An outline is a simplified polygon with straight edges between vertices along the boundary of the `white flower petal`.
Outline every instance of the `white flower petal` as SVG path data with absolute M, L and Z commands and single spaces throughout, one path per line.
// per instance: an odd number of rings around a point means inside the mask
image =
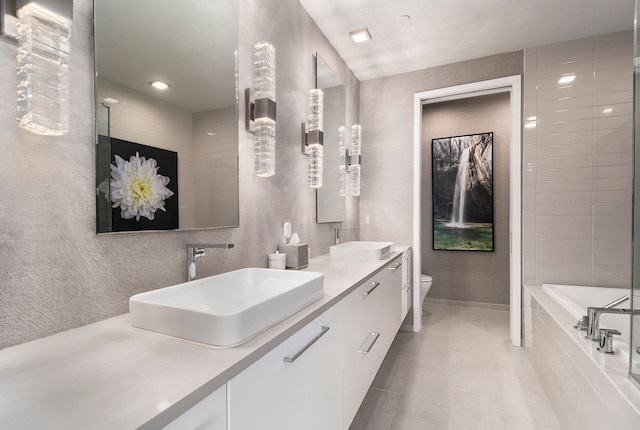
M 131 219 L 135 217 L 138 222 L 141 216 L 153 221 L 155 217 L 155 212 L 159 209 L 166 212 L 164 207 L 166 199 L 175 194 L 165 186 L 169 183 L 170 178 L 157 174 L 158 168 L 156 160 L 152 158 L 147 160 L 137 153 L 127 161 L 115 154 L 116 165 L 111 164 L 111 198 L 114 208 L 121 207 L 121 217 L 125 219 Z

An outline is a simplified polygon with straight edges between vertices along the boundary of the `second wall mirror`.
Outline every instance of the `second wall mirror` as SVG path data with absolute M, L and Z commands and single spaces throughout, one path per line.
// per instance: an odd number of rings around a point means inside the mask
M 340 195 L 339 165 L 340 161 L 338 143 L 339 129 L 345 127 L 345 87 L 335 73 L 320 56 L 316 54 L 316 88 L 322 89 L 324 94 L 324 111 L 323 186 L 316 191 L 316 219 L 317 223 L 341 222 L 345 220 L 345 197 Z M 348 138 L 349 133 L 345 133 L 345 138 Z

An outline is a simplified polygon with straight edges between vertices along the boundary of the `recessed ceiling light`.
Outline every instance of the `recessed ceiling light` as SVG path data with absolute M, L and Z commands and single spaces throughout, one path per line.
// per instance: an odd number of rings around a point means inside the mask
M 169 84 L 162 81 L 156 80 L 158 81 L 154 81 L 150 82 L 150 85 L 157 89 L 162 90 L 169 88 L 170 86 Z
M 107 97 L 103 99 L 104 102 L 113 104 L 118 103 L 118 100 L 116 99 Z
M 407 23 L 411 20 L 411 16 L 406 14 L 400 16 L 400 21 L 403 23 Z
M 573 75 L 567 75 L 560 78 L 558 82 L 559 84 L 563 84 L 572 82 L 575 80 L 576 76 L 572 74 Z
M 363 28 L 363 29 L 353 31 L 349 33 L 349 35 L 352 39 L 354 43 L 361 43 L 372 39 L 371 35 L 368 29 L 367 28 Z
M 609 114 L 613 112 L 613 108 L 609 107 L 604 109 L 603 109 L 602 113 L 605 114 Z

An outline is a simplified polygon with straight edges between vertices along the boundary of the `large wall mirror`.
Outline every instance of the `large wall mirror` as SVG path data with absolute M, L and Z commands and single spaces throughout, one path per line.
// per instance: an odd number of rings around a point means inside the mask
M 324 135 L 323 162 L 323 186 L 317 189 L 316 200 L 316 217 L 317 223 L 341 222 L 345 220 L 345 197 L 340 195 L 339 166 L 340 161 L 338 143 L 339 129 L 345 126 L 345 88 L 344 84 L 320 56 L 316 54 L 316 88 L 322 89 L 324 94 L 324 125 L 323 129 Z M 345 133 L 345 138 L 348 138 L 349 133 Z
M 97 186 L 97 233 L 128 231 L 238 227 L 239 222 L 238 183 L 238 102 L 236 76 L 237 27 L 237 2 L 233 0 L 192 0 L 185 2 L 170 0 L 94 0 L 94 19 L 96 80 Z M 158 80 L 169 86 L 161 90 L 150 84 Z

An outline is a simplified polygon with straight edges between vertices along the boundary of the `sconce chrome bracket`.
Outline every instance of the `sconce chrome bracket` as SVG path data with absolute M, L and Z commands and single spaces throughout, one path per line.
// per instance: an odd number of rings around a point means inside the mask
M 345 148 L 345 153 L 342 157 L 341 155 L 339 162 L 341 164 L 339 165 L 344 167 L 347 172 L 351 171 L 350 165 L 351 167 L 350 156 L 350 152 L 349 148 Z
M 307 131 L 305 122 L 301 122 L 301 141 L 302 143 L 301 148 L 303 155 L 309 155 L 308 146 L 316 144 L 323 145 L 323 131 L 317 130 Z
M 251 91 L 248 87 L 245 91 L 245 127 L 247 131 L 254 132 L 254 105 L 251 99 Z
M 254 122 L 256 118 L 268 118 L 276 122 L 276 117 L 277 107 L 276 102 L 270 99 L 266 98 L 259 99 L 252 101 L 251 93 L 251 89 L 247 88 L 245 91 L 245 106 L 246 108 L 245 125 L 247 131 L 254 132 Z

